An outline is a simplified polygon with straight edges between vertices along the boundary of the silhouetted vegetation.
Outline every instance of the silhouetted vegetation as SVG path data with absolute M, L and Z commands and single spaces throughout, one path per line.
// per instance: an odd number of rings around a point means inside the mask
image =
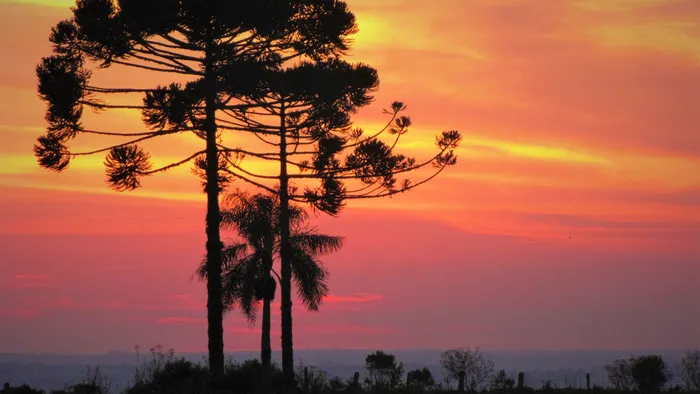
M 263 304 L 262 318 L 261 359 L 264 370 L 271 365 L 270 314 L 270 305 L 275 297 L 277 280 L 282 279 L 272 263 L 279 257 L 280 245 L 280 231 L 279 226 L 280 204 L 276 195 L 252 194 L 237 190 L 226 199 L 227 206 L 222 210 L 222 228 L 235 231 L 242 238 L 240 242 L 224 246 L 223 252 L 223 297 L 225 310 L 233 310 L 237 305 L 251 323 L 256 321 L 259 302 Z M 318 257 L 337 251 L 342 245 L 342 237 L 320 234 L 305 222 L 309 216 L 300 206 L 290 206 L 289 219 L 291 230 L 290 242 L 292 275 L 297 286 L 299 298 L 310 311 L 317 311 L 323 299 L 328 293 L 327 281 L 328 271 Z M 205 260 L 196 272 L 200 278 L 207 278 L 207 265 Z
M 693 351 L 687 353 L 685 357 L 681 360 L 680 367 L 680 377 L 686 389 L 690 391 L 700 391 L 700 351 Z
M 442 352 L 440 360 L 440 364 L 445 371 L 446 382 L 448 385 L 455 380 L 459 382 L 458 390 L 465 390 L 471 392 L 475 392 L 486 387 L 490 384 L 495 365 L 493 361 L 486 360 L 480 352 L 479 348 L 472 350 L 470 349 L 459 348 Z
M 662 357 L 658 355 L 646 355 L 637 357 L 633 356 L 626 360 L 616 360 L 611 364 L 606 366 L 609 379 L 615 389 L 623 391 L 628 391 L 634 389 L 643 392 L 658 392 L 664 387 L 672 375 Z
M 356 19 L 343 1 L 300 1 L 262 0 L 236 2 L 221 0 L 188 1 L 78 0 L 71 18 L 58 23 L 51 32 L 53 54 L 43 59 L 37 68 L 39 96 L 48 104 L 46 120 L 49 125 L 46 135 L 40 137 L 33 149 L 40 166 L 59 172 L 67 168 L 74 157 L 104 153 L 108 184 L 118 192 L 140 188 L 142 178 L 192 162 L 207 195 L 206 234 L 207 307 L 209 366 L 214 383 L 223 377 L 223 309 L 219 195 L 235 179 L 240 179 L 279 195 L 280 269 L 282 320 L 282 366 L 288 385 L 294 386 L 291 294 L 294 255 L 290 226 L 290 200 L 310 203 L 315 209 L 336 215 L 346 199 L 383 197 L 407 191 L 429 180 L 457 161 L 454 152 L 462 137 L 457 131 L 446 131 L 436 137 L 437 153 L 423 163 L 394 152 L 398 139 L 407 132 L 411 119 L 397 115 L 407 107 L 396 101 L 387 112 L 391 119 L 385 128 L 369 136 L 351 127 L 350 114 L 371 102 L 379 81 L 376 70 L 366 65 L 346 63 L 340 59 L 349 49 L 349 36 L 357 31 Z M 183 159 L 154 168 L 150 154 L 140 145 L 143 141 L 190 132 L 203 141 L 202 150 L 186 153 Z M 93 73 L 109 67 L 124 67 L 181 78 L 163 86 L 98 86 L 90 84 Z M 147 131 L 88 130 L 80 121 L 85 107 L 98 111 L 121 109 L 140 111 Z M 247 132 L 276 149 L 271 153 L 227 145 L 224 134 Z M 254 174 L 240 164 L 246 156 L 280 163 L 278 174 Z M 69 149 L 68 143 L 79 135 L 103 136 L 109 142 L 96 149 L 80 152 Z M 417 182 L 396 178 L 430 165 L 436 170 Z M 300 190 L 290 183 L 293 179 L 318 180 L 318 186 Z M 377 138 L 385 132 L 393 136 L 390 145 Z M 358 181 L 358 188 L 347 189 L 345 181 Z M 278 180 L 279 188 L 264 185 L 264 181 Z M 141 95 L 141 103 L 134 104 L 133 95 Z M 125 97 L 121 103 L 112 99 L 117 96 Z
M 422 392 L 431 390 L 437 385 L 432 374 L 428 368 L 424 368 L 422 369 L 416 369 L 407 373 L 406 382 L 406 387 Z
M 298 392 L 302 394 L 356 394 L 385 393 L 406 394 L 475 392 L 501 394 L 530 394 L 537 393 L 578 394 L 660 393 L 667 392 L 700 393 L 691 383 L 685 382 L 683 386 L 664 387 L 663 377 L 669 377 L 664 361 L 659 355 L 644 355 L 630 358 L 626 360 L 634 371 L 634 386 L 626 389 L 606 388 L 595 386 L 586 388 L 557 387 L 549 380 L 534 388 L 521 384 L 518 388 L 514 379 L 501 370 L 482 381 L 481 376 L 487 375 L 493 363 L 484 359 L 479 351 L 459 348 L 444 353 L 446 375 L 457 372 L 458 379 L 463 381 L 456 387 L 437 384 L 431 372 L 426 368 L 411 370 L 403 379 L 403 364 L 392 354 L 380 350 L 366 356 L 366 367 L 367 377 L 364 385 L 360 384 L 358 372 L 351 378 L 331 377 L 318 367 L 305 365 L 300 362 L 295 369 L 295 381 L 299 383 Z M 159 346 L 151 350 L 151 357 L 141 361 L 135 371 L 133 383 L 120 394 L 206 394 L 214 392 L 244 394 L 266 394 L 286 392 L 287 388 L 282 370 L 275 364 L 271 364 L 266 373 L 260 360 L 249 360 L 242 363 L 227 362 L 219 391 L 212 390 L 210 383 L 210 372 L 206 366 L 176 357 L 172 350 L 165 352 Z M 109 381 L 97 368 L 88 370 L 87 376 L 83 381 L 64 390 L 53 391 L 54 394 L 106 394 L 110 388 Z M 7 383 L 0 394 L 41 394 L 45 392 L 26 386 L 12 387 Z M 471 373 L 467 380 L 466 365 L 472 365 L 483 372 Z M 690 352 L 685 359 L 692 358 L 695 352 Z
M 376 390 L 393 389 L 399 386 L 404 371 L 402 362 L 397 362 L 395 356 L 381 351 L 376 352 L 366 356 L 365 363 L 365 367 L 369 375 L 366 380 L 366 384 L 369 389 Z
M 238 174 L 234 171 L 224 172 L 232 152 L 218 148 L 222 131 L 239 131 L 234 127 L 227 126 L 226 119 L 235 119 L 235 115 L 252 107 L 237 99 L 243 95 L 254 94 L 266 70 L 274 70 L 286 62 L 301 58 L 319 61 L 341 54 L 347 49 L 346 35 L 356 30 L 354 17 L 343 2 L 258 0 L 243 2 L 220 0 L 188 1 L 148 0 L 77 0 L 71 18 L 60 22 L 53 28 L 50 38 L 54 53 L 43 59 L 37 68 L 39 96 L 48 104 L 46 120 L 49 125 L 46 135 L 39 138 L 33 150 L 40 166 L 56 171 L 65 171 L 73 157 L 107 153 L 105 161 L 108 184 L 117 191 L 132 190 L 141 186 L 140 178 L 193 162 L 203 180 L 208 201 L 206 217 L 208 276 L 209 367 L 215 380 L 222 377 L 224 363 L 220 271 L 219 192 Z M 153 168 L 149 154 L 139 144 L 147 140 L 191 132 L 203 141 L 203 150 L 188 153 L 182 160 Z M 91 77 L 94 72 L 111 67 L 133 68 L 189 80 L 184 84 L 174 81 L 168 85 L 145 88 L 134 86 L 92 86 Z M 116 109 L 139 110 L 148 131 L 91 130 L 84 127 L 81 118 L 85 107 L 98 111 Z M 86 134 L 124 140 L 118 143 L 109 142 L 97 149 L 79 152 L 70 150 L 67 143 L 78 136 Z M 143 96 L 140 104 L 122 104 L 112 99 L 116 96 L 126 96 L 126 101 L 134 94 Z

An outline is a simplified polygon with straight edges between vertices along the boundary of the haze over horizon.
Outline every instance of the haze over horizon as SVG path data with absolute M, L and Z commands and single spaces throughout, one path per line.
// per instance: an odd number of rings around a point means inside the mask
M 339 218 L 311 217 L 323 232 L 348 237 L 343 250 L 323 259 L 330 271 L 330 293 L 317 313 L 306 312 L 298 301 L 294 306 L 295 349 L 375 349 L 480 347 L 484 349 L 627 349 L 700 349 L 700 110 L 700 2 L 692 0 L 587 0 L 533 1 L 443 0 L 440 7 L 418 0 L 347 0 L 360 25 L 351 58 L 378 68 L 381 85 L 374 103 L 355 116 L 357 125 L 370 130 L 385 120 L 380 111 L 394 100 L 406 101 L 413 124 L 403 150 L 420 158 L 431 152 L 434 133 L 455 128 L 465 135 L 457 165 L 419 189 L 387 200 L 351 202 Z M 205 286 L 191 277 L 204 252 L 204 197 L 198 180 L 187 167 L 144 180 L 144 189 L 129 193 L 113 193 L 104 182 L 103 157 L 77 158 L 66 173 L 56 174 L 38 168 L 31 147 L 45 128 L 44 105 L 37 96 L 35 66 L 50 51 L 49 28 L 70 14 L 68 0 L 0 1 L 0 49 L 3 59 L 0 83 L 0 201 L 0 353 L 100 353 L 158 344 L 189 354 L 206 350 Z M 235 311 L 224 317 L 226 351 L 258 348 L 260 332 Z M 108 111 L 98 116 L 86 111 L 86 123 L 131 131 L 143 130 L 138 112 Z M 151 143 L 156 158 L 176 158 L 199 142 L 191 136 L 176 136 L 169 143 Z M 99 76 L 107 85 L 126 80 L 145 85 L 160 83 L 147 74 L 114 69 Z M 279 350 L 279 302 L 272 304 L 273 350 Z M 77 140 L 78 146 L 89 149 L 92 139 Z

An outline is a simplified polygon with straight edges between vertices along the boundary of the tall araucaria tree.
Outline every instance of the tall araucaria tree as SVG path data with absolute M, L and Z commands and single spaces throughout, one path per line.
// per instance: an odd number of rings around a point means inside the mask
M 204 183 L 207 197 L 206 231 L 207 269 L 207 307 L 209 362 L 213 382 L 221 382 L 224 364 L 221 286 L 221 254 L 219 194 L 237 170 L 226 167 L 232 153 L 219 148 L 230 133 L 240 129 L 229 124 L 239 112 L 255 105 L 238 99 L 258 86 L 266 70 L 278 69 L 283 63 L 300 59 L 322 60 L 342 53 L 347 49 L 346 36 L 356 29 L 354 17 L 341 1 L 313 0 L 77 0 L 70 19 L 59 22 L 52 30 L 50 38 L 54 53 L 43 59 L 37 67 L 39 96 L 47 103 L 47 133 L 39 138 L 33 149 L 40 166 L 58 172 L 65 170 L 74 157 L 106 153 L 105 165 L 108 185 L 119 192 L 141 187 L 140 178 L 193 162 Z M 150 155 L 138 144 L 144 141 L 191 132 L 203 141 L 201 149 L 183 154 L 183 158 L 157 167 L 152 164 Z M 82 117 L 85 107 L 98 111 L 118 109 L 140 111 L 146 130 L 117 131 L 83 126 Z M 92 75 L 108 67 L 138 70 L 152 74 L 152 80 L 170 80 L 165 86 L 139 87 L 123 77 L 124 86 L 99 86 L 91 82 Z M 106 142 L 92 150 L 79 152 L 68 148 L 69 141 L 84 135 L 102 136 Z M 133 95 L 141 96 L 140 103 Z
M 247 130 L 255 135 L 268 148 L 254 151 L 220 143 L 219 148 L 230 155 L 226 157 L 226 173 L 279 195 L 280 202 L 281 284 L 282 364 L 284 375 L 290 386 L 294 384 L 291 282 L 292 284 L 289 205 L 291 201 L 308 203 L 316 209 L 337 216 L 348 199 L 381 198 L 408 191 L 431 180 L 446 168 L 456 163 L 455 151 L 462 138 L 458 131 L 446 131 L 436 136 L 437 151 L 430 157 L 420 162 L 397 152 L 400 140 L 408 131 L 411 119 L 400 114 L 407 108 L 403 103 L 395 102 L 385 112 L 390 118 L 385 127 L 368 135 L 353 126 L 350 115 L 373 101 L 372 93 L 378 88 L 379 81 L 376 70 L 364 64 L 351 64 L 336 58 L 304 61 L 276 69 L 267 69 L 255 95 L 249 94 L 240 98 L 257 109 L 238 111 L 226 122 L 228 126 Z M 246 156 L 278 162 L 280 167 L 277 173 L 260 173 L 245 167 L 243 161 Z M 423 177 L 416 182 L 407 177 L 411 173 L 418 173 Z M 269 182 L 279 183 L 279 188 L 270 187 Z M 291 184 L 296 181 L 304 188 Z

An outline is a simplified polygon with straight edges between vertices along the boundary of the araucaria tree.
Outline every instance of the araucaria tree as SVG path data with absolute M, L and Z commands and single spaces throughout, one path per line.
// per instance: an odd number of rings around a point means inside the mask
M 106 153 L 105 163 L 108 185 L 119 192 L 140 187 L 140 178 L 192 162 L 204 181 L 207 198 L 206 230 L 207 270 L 207 306 L 209 365 L 214 383 L 221 380 L 224 364 L 221 283 L 221 262 L 220 217 L 218 197 L 231 175 L 222 171 L 232 152 L 219 149 L 227 134 L 238 129 L 229 125 L 241 110 L 250 110 L 250 103 L 242 103 L 238 98 L 257 88 L 265 70 L 278 69 L 284 63 L 299 58 L 321 60 L 341 53 L 348 48 L 344 37 L 355 29 L 354 18 L 343 2 L 319 0 L 77 0 L 71 19 L 59 22 L 52 30 L 50 38 L 54 53 L 43 59 L 37 67 L 39 96 L 47 103 L 48 132 L 37 140 L 34 150 L 40 166 L 59 172 L 66 169 L 74 157 Z M 202 140 L 201 149 L 184 153 L 182 159 L 158 166 L 152 164 L 149 154 L 139 144 L 143 141 L 190 132 Z M 98 111 L 117 109 L 140 111 L 146 130 L 115 130 L 87 126 L 81 121 L 85 107 Z M 115 67 L 153 73 L 153 80 L 170 80 L 163 86 L 140 87 L 128 84 L 130 78 L 123 78 L 124 86 L 99 86 L 91 82 L 92 73 Z M 105 143 L 92 150 L 79 152 L 69 148 L 69 142 L 81 135 L 103 136 Z
M 255 94 L 240 95 L 239 99 L 256 109 L 232 113 L 233 120 L 227 120 L 226 126 L 248 131 L 256 136 L 262 148 L 254 150 L 222 144 L 218 147 L 229 155 L 225 157 L 227 174 L 279 195 L 280 207 L 279 222 L 281 250 L 282 365 L 286 380 L 294 380 L 291 283 L 292 283 L 289 207 L 290 202 L 308 203 L 317 210 L 336 216 L 349 199 L 379 198 L 406 192 L 432 179 L 446 168 L 456 163 L 455 151 L 461 140 L 461 134 L 455 130 L 443 132 L 435 137 L 436 152 L 422 162 L 397 152 L 401 137 L 407 133 L 411 123 L 410 118 L 402 115 L 406 108 L 402 102 L 394 102 L 385 113 L 389 119 L 383 129 L 368 133 L 354 126 L 350 115 L 373 101 L 373 94 L 380 84 L 376 70 L 364 64 L 352 64 L 336 58 L 284 63 L 284 67 L 266 69 Z M 275 173 L 260 173 L 245 165 L 244 157 L 277 162 L 280 170 Z M 411 173 L 423 176 L 417 182 L 408 178 Z

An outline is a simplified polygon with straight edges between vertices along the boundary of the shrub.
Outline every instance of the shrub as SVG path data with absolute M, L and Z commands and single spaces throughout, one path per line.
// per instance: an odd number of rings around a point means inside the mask
M 379 388 L 395 388 L 400 385 L 403 372 L 403 365 L 401 362 L 397 363 L 395 355 L 386 353 L 382 351 L 375 351 L 377 352 L 367 355 L 365 367 L 369 375 L 367 382 L 370 387 Z
M 494 376 L 492 380 L 491 387 L 492 390 L 496 390 L 501 391 L 513 389 L 515 385 L 515 380 L 507 375 L 505 370 L 501 369 Z
M 608 378 L 615 390 L 622 391 L 631 391 L 635 384 L 631 370 L 631 361 L 621 359 L 613 361 L 613 363 L 605 366 L 608 376 Z
M 407 381 L 406 383 L 408 387 L 422 391 L 429 389 L 432 389 L 435 385 L 435 381 L 432 374 L 429 369 L 425 368 L 421 369 L 418 369 L 408 372 L 407 377 Z
M 151 348 L 152 359 L 137 366 L 135 373 L 135 382 L 133 386 L 126 390 L 126 394 L 155 394 L 166 393 L 170 394 L 181 393 L 193 394 L 206 392 L 208 385 L 208 371 L 201 365 L 193 363 L 182 358 L 176 358 L 172 349 L 164 353 L 161 347 Z
M 11 387 L 8 382 L 0 392 L 0 393 L 5 394 L 45 394 L 44 390 L 40 390 L 32 388 L 26 384 L 16 387 Z
M 666 364 L 662 357 L 658 355 L 648 355 L 646 356 L 634 357 L 630 359 L 631 365 L 631 373 L 637 387 L 641 392 L 657 392 L 661 390 L 671 377 L 671 373 L 669 372 Z
M 237 394 L 256 393 L 269 389 L 275 392 L 283 387 L 283 377 L 282 372 L 276 364 L 271 365 L 266 378 L 264 378 L 263 367 L 259 360 L 247 360 L 242 363 L 234 363 L 230 362 L 226 367 L 224 375 L 225 387 Z
M 691 391 L 700 392 L 700 351 L 693 351 L 687 353 L 685 357 L 681 360 L 680 367 L 680 376 L 686 390 Z
M 326 392 L 329 387 L 329 382 L 328 373 L 313 366 L 305 366 L 301 362 L 296 371 L 296 379 L 305 393 L 318 394 Z

